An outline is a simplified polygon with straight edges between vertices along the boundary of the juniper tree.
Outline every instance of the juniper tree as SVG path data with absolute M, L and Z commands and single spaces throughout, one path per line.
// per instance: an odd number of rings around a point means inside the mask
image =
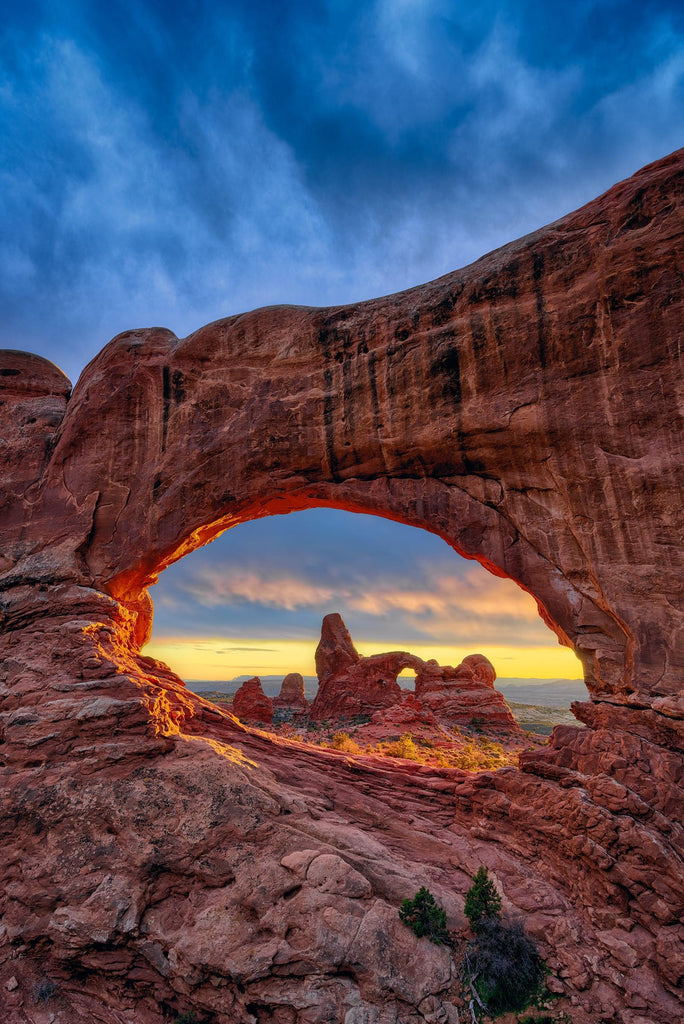
M 464 911 L 473 931 L 477 932 L 484 920 L 501 918 L 501 898 L 492 879 L 490 878 L 486 867 L 480 865 L 474 877 L 472 886 L 468 891 L 465 898 Z
M 421 887 L 413 899 L 405 899 L 402 903 L 399 912 L 399 916 L 403 923 L 410 927 L 419 938 L 425 936 L 436 944 L 449 944 L 450 938 L 446 923 L 446 912 L 439 905 L 430 891 L 426 887 Z

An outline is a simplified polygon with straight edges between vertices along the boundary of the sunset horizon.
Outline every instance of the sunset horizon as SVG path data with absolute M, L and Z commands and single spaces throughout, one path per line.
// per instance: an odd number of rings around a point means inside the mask
M 238 638 L 226 636 L 205 637 L 196 636 L 188 638 L 167 637 L 148 643 L 143 653 L 166 663 L 186 682 L 229 682 L 243 675 L 275 676 L 298 672 L 304 676 L 316 676 L 314 656 L 318 638 L 292 640 L 276 638 Z M 427 661 L 432 658 L 442 665 L 456 666 L 470 654 L 482 654 L 490 660 L 500 678 L 559 680 L 582 680 L 581 664 L 570 648 L 564 647 L 536 647 L 523 649 L 482 644 L 469 647 L 434 644 L 408 643 L 402 647 L 385 640 L 358 640 L 354 638 L 356 649 L 363 657 L 398 650 L 405 650 Z M 230 661 L 223 652 L 227 648 L 233 648 L 237 659 L 241 650 L 246 654 L 260 652 L 258 658 Z M 404 678 L 412 674 L 407 670 L 400 674 Z

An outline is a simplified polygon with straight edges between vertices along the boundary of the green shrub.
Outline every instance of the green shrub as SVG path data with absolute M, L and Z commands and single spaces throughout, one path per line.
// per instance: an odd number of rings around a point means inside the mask
M 477 932 L 485 921 L 489 919 L 501 919 L 501 898 L 494 883 L 490 878 L 486 867 L 480 865 L 474 877 L 472 886 L 468 891 L 465 898 L 464 911 L 473 931 Z
M 402 903 L 399 913 L 400 920 L 413 930 L 414 934 L 418 937 L 428 937 L 434 944 L 450 944 L 450 937 L 446 925 L 446 912 L 439 906 L 434 897 L 428 889 L 421 887 L 413 899 L 405 899 Z
M 541 989 L 545 975 L 544 965 L 533 941 L 526 936 L 520 923 L 505 925 L 491 915 L 480 922 L 476 937 L 467 947 L 463 967 L 463 977 L 473 993 L 478 995 L 487 1012 L 491 1015 L 523 1009 Z

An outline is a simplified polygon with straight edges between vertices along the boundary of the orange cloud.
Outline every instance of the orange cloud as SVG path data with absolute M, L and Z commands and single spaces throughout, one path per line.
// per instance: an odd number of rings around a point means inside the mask
M 207 567 L 201 568 L 183 588 L 201 604 L 212 608 L 245 602 L 292 611 L 303 608 L 324 608 L 331 605 L 378 618 L 402 612 L 406 625 L 438 640 L 451 641 L 456 630 L 462 635 L 472 633 L 495 642 L 503 627 L 515 633 L 521 643 L 542 643 L 548 640 L 547 629 L 540 620 L 535 600 L 511 581 L 492 576 L 478 566 L 471 566 L 463 576 L 441 573 L 432 578 L 429 585 L 412 586 L 408 580 L 403 586 L 393 581 L 376 583 L 363 579 L 342 585 L 331 586 L 312 581 L 304 576 L 265 568 Z

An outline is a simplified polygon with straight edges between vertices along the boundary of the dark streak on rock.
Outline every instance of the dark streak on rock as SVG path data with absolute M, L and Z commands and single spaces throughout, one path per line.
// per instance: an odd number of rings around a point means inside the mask
M 162 436 L 161 451 L 164 452 L 166 448 L 167 435 L 170 406 L 170 374 L 168 365 L 164 365 L 162 369 L 163 410 L 162 417 Z
M 327 367 L 324 371 L 325 390 L 324 394 L 323 413 L 326 449 L 328 457 L 331 478 L 335 481 L 339 481 L 339 477 L 337 471 L 337 462 L 335 453 L 334 436 L 334 407 L 332 391 L 334 375 L 332 367 Z
M 452 344 L 440 353 L 433 363 L 431 372 L 433 377 L 437 378 L 441 383 L 443 396 L 456 404 L 460 404 L 462 400 L 462 393 L 460 363 L 459 351 L 456 344 Z
M 476 361 L 480 360 L 485 353 L 486 345 L 486 334 L 482 317 L 476 313 L 472 313 L 470 317 L 470 326 L 473 350 L 473 353 Z
M 543 290 L 541 282 L 544 273 L 545 261 L 543 253 L 539 252 L 533 254 L 533 275 L 537 314 L 537 330 L 539 362 L 543 370 L 547 363 L 547 345 L 546 316 Z

